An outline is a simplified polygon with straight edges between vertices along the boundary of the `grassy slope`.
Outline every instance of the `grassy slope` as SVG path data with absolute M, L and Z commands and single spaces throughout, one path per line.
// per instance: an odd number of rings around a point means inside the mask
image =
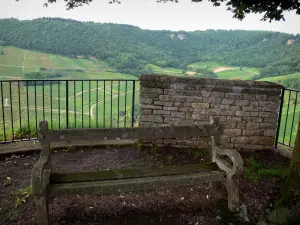
M 2 128 L 0 132 L 0 140 L 4 140 L 4 123 L 8 139 L 12 139 L 12 132 L 17 139 L 22 131 L 24 134 L 30 130 L 35 133 L 36 124 L 44 118 L 50 121 L 52 116 L 53 122 L 53 126 L 56 127 L 60 124 L 64 128 L 66 121 L 66 83 L 62 81 L 58 92 L 58 84 L 53 84 L 52 87 L 46 83 L 43 89 L 41 85 L 35 88 L 32 86 L 27 87 L 20 81 L 20 94 L 17 82 L 12 82 L 11 88 L 8 82 L 3 82 L 3 105 L 0 98 L 0 127 Z M 62 56 L 26 50 L 13 47 L 1 47 L 4 51 L 4 55 L 0 56 L 0 79 L 5 80 L 23 79 L 24 73 L 36 71 L 41 67 L 52 68 L 65 74 L 59 79 L 125 79 L 129 80 L 136 79 L 136 77 L 129 75 L 116 72 L 112 69 L 104 62 L 95 60 L 83 59 L 75 59 Z M 132 107 L 132 82 L 121 81 L 119 86 L 118 82 L 105 81 L 105 93 L 104 90 L 104 81 L 99 81 L 97 87 L 97 82 L 83 82 L 83 88 L 81 82 L 69 83 L 69 122 L 71 126 L 75 126 L 75 120 L 77 127 L 87 127 L 91 122 L 91 126 L 96 126 L 96 119 L 98 115 L 99 126 L 102 126 L 105 120 L 106 125 L 110 126 L 110 116 L 115 120 L 120 111 L 125 111 L 125 96 L 126 98 L 127 117 L 129 117 L 130 111 Z M 136 103 L 140 102 L 138 93 L 139 86 L 137 83 L 136 88 Z M 67 71 L 68 68 L 84 70 L 83 72 Z M 1 119 L 4 111 L 5 121 Z M 130 122 L 130 118 L 127 119 L 127 126 Z M 118 126 L 114 120 L 114 126 Z M 125 120 L 119 122 L 124 124 Z M 52 104 L 52 114 L 50 109 Z

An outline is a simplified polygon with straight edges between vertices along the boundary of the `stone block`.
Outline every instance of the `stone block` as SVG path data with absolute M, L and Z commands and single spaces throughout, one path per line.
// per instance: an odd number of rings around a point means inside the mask
M 190 126 L 194 125 L 194 120 L 184 119 L 183 118 L 182 125 Z
M 165 106 L 164 105 L 163 110 L 170 111 L 178 111 L 178 107 L 173 107 L 175 106 L 171 107 Z
M 268 129 L 270 130 L 265 130 L 264 132 L 264 136 L 272 137 L 276 136 L 276 130 L 272 129 Z
M 260 127 L 260 125 L 259 127 L 260 123 L 252 122 L 247 122 L 247 129 L 249 130 L 253 130 L 261 128 Z
M 162 123 L 163 121 L 163 120 L 162 116 L 158 115 L 142 115 L 141 120 L 141 121 L 146 122 L 151 122 Z
M 268 99 L 266 100 L 271 101 L 276 101 L 280 102 L 280 96 L 278 95 L 268 95 Z
M 180 107 L 179 106 L 178 111 L 183 112 L 192 112 L 195 110 L 191 107 Z
M 230 136 L 224 136 L 224 135 L 220 137 L 220 140 L 221 144 L 228 143 L 229 143 L 231 139 Z
M 196 102 L 202 102 L 203 101 L 203 97 L 195 96 L 186 96 L 185 100 L 179 100 L 181 101 L 185 101 L 189 103 Z
M 258 94 L 255 95 L 256 99 L 257 100 L 262 101 L 263 100 L 267 100 L 267 95 L 262 94 L 264 95 Z
M 274 145 L 275 141 L 275 137 L 269 137 L 257 136 L 253 136 L 251 137 L 250 138 L 249 144 L 250 142 L 250 144 L 254 144 L 263 145 L 270 146 Z
M 269 118 L 265 117 L 267 118 L 263 118 L 263 122 L 266 123 L 270 123 L 277 124 L 278 122 L 277 118 Z
M 236 116 L 242 117 L 244 116 L 248 116 L 251 114 L 249 112 L 243 111 L 236 111 Z
M 230 106 L 230 110 L 235 111 L 241 111 L 241 106 Z
M 220 116 L 219 119 L 220 122 L 224 122 L 227 121 L 227 116 Z
M 242 135 L 245 136 L 263 136 L 264 134 L 264 130 L 260 129 L 256 129 L 258 130 L 243 130 Z
M 154 105 L 168 106 L 173 106 L 173 102 L 158 101 L 154 101 Z
M 159 95 L 159 100 L 162 101 L 172 101 L 172 97 L 167 95 Z
M 152 109 L 140 109 L 141 115 L 147 115 L 152 114 Z
M 232 116 L 227 116 L 227 121 L 241 122 L 242 121 L 242 117 Z
M 161 110 L 162 108 L 162 106 L 156 106 L 152 105 L 140 104 L 140 108 L 143 109 L 154 109 Z
M 221 115 L 226 116 L 235 116 L 236 114 L 236 112 L 231 110 L 222 110 L 221 113 Z
M 177 107 L 182 106 L 183 106 L 183 102 L 174 102 L 173 105 L 175 106 L 179 106 Z
M 255 96 L 256 95 L 250 94 L 243 94 L 243 99 L 246 100 L 251 100 L 251 101 L 256 99 Z
M 212 92 L 210 91 L 202 90 L 204 91 L 200 91 L 201 95 L 201 96 L 206 97 L 210 97 Z
M 259 105 L 258 101 L 250 101 L 250 107 L 255 108 L 257 108 Z
M 182 96 L 174 95 L 171 97 L 172 101 L 181 102 L 183 102 L 190 98 L 193 98 L 193 96 Z
M 235 103 L 235 105 L 240 106 L 248 106 L 250 104 L 249 100 L 236 100 Z
M 221 98 L 209 97 L 203 97 L 202 100 L 202 102 L 207 103 L 220 104 L 221 102 Z
M 153 114 L 162 115 L 170 115 L 171 111 L 159 110 L 153 110 Z
M 203 115 L 207 114 L 207 109 L 192 109 L 194 110 L 190 112 L 198 113 Z
M 223 98 L 225 97 L 225 93 L 223 92 L 212 92 L 210 96 L 212 97 Z
M 241 100 L 242 99 L 242 95 L 238 93 L 226 93 L 226 98 L 228 99 L 232 99 L 236 100 L 237 99 Z
M 178 118 L 185 118 L 186 116 L 185 112 L 181 112 L 171 111 L 171 117 Z
M 230 136 L 233 137 L 237 136 L 241 136 L 242 130 L 240 129 L 224 129 L 224 135 Z
M 261 117 L 265 117 L 276 118 L 278 117 L 278 113 L 272 112 L 259 112 L 259 116 Z
M 163 89 L 159 88 L 153 88 L 141 87 L 141 91 L 140 89 L 141 94 L 163 94 Z
M 250 112 L 250 116 L 256 117 L 260 114 L 258 112 Z
M 167 124 L 176 125 L 181 125 L 183 120 L 180 118 L 165 117 L 163 122 Z
M 241 136 L 243 137 L 232 137 L 231 139 L 231 143 L 236 144 L 248 144 L 250 139 L 250 138 L 246 136 Z
M 259 101 L 259 106 L 263 106 L 264 107 L 274 105 L 279 105 L 279 102 L 277 101 Z
M 202 103 L 198 102 L 200 103 L 191 103 L 191 105 L 193 108 L 208 109 L 209 108 L 209 104 L 207 103 Z
M 224 128 L 237 128 L 237 122 L 230 121 L 226 121 L 228 122 L 224 123 Z
M 183 102 L 182 106 L 185 107 L 190 107 L 191 105 L 191 103 Z M 175 107 L 175 104 L 174 105 Z
M 243 117 L 243 121 L 250 122 L 261 123 L 263 120 L 263 118 L 259 117 Z
M 263 129 L 268 129 L 266 130 L 270 129 L 275 130 L 277 127 L 277 123 L 260 123 L 260 128 Z
M 235 103 L 235 100 L 233 99 L 229 99 L 223 98 L 221 102 L 222 105 L 231 105 Z
M 237 124 L 237 128 L 240 129 L 246 129 L 247 125 L 247 123 L 242 121 L 243 122 L 238 122 Z
M 153 98 L 146 98 L 142 97 L 140 101 L 141 104 L 152 104 L 153 102 Z
M 256 107 L 246 106 L 242 106 L 242 111 L 248 111 L 246 112 L 257 111 L 261 111 L 260 107 Z
M 262 111 L 269 112 L 275 112 L 279 111 L 279 105 L 272 105 L 270 106 L 262 107 Z
M 208 115 L 197 114 L 199 113 L 195 114 L 194 113 L 191 115 L 191 119 L 196 120 L 204 121 L 208 121 L 209 118 Z
M 220 109 L 225 110 L 230 110 L 230 105 L 220 105 Z
M 211 109 L 207 109 L 207 115 L 220 115 L 221 113 L 221 109 L 215 108 L 209 108 Z

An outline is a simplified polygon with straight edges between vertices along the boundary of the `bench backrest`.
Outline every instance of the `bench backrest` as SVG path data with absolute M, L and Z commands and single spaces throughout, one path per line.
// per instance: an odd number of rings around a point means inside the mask
M 219 137 L 223 131 L 222 126 L 220 126 L 218 122 L 218 117 L 213 122 L 212 118 L 209 123 L 204 123 L 199 125 L 189 126 L 180 126 L 158 127 L 144 127 L 122 128 L 109 128 L 75 129 L 66 129 L 48 130 L 48 121 L 41 121 L 39 127 L 39 143 L 62 142 L 87 141 L 93 142 L 104 140 L 148 140 L 168 138 L 180 138 L 184 137 L 188 138 L 199 137 L 212 137 L 210 136 Z

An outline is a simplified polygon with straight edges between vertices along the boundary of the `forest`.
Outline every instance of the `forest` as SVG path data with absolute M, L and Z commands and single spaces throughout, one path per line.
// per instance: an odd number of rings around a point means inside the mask
M 134 26 L 108 23 L 81 22 L 68 19 L 54 18 L 44 18 L 32 20 L 22 20 L 12 19 L 0 19 L 0 40 L 4 41 L 3 45 L 12 45 L 22 48 L 73 57 L 94 58 L 105 61 L 119 72 L 138 76 L 143 73 L 151 72 L 145 66 L 150 63 L 162 67 L 171 67 L 186 70 L 188 65 L 195 62 L 213 61 L 232 66 L 241 66 L 262 68 L 260 73 L 254 79 L 300 72 L 300 35 L 293 35 L 284 33 L 267 31 L 219 30 L 196 31 L 192 32 L 180 31 L 176 32 L 163 30 L 159 31 L 144 30 Z

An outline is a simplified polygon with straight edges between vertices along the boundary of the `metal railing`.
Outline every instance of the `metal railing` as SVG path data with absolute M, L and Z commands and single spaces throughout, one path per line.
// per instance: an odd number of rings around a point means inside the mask
M 299 94 L 300 90 L 299 90 L 287 88 L 282 90 L 281 101 L 279 116 L 278 126 L 276 138 L 276 149 L 278 146 L 278 144 L 291 148 L 293 147 L 295 140 L 297 132 L 297 128 L 299 120 L 300 112 Z
M 48 120 L 50 129 L 77 128 L 124 127 L 133 127 L 138 120 L 139 116 L 139 95 L 137 95 L 139 88 L 139 80 L 2 80 L 0 83 L 0 143 L 5 143 L 19 141 L 24 141 L 36 139 L 38 134 L 38 123 L 42 120 Z

